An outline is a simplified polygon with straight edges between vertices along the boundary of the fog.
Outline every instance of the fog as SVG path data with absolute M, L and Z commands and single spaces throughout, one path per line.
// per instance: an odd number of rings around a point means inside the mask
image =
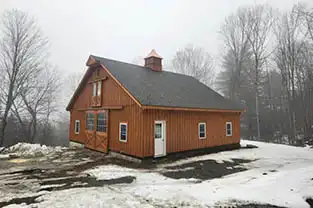
M 35 18 L 50 42 L 51 61 L 64 73 L 79 71 L 83 72 L 86 68 L 85 63 L 89 54 L 94 54 L 119 60 L 130 62 L 135 58 L 144 57 L 154 47 L 163 58 L 165 62 L 173 57 L 176 51 L 188 44 L 192 44 L 197 47 L 202 47 L 213 56 L 216 63 L 216 70 L 220 70 L 219 59 L 223 46 L 220 41 L 218 32 L 221 24 L 227 15 L 234 11 L 240 6 L 251 4 L 267 3 L 281 10 L 290 9 L 295 0 L 257 0 L 253 1 L 249 0 L 189 1 L 176 0 L 170 1 L 161 0 L 157 1 L 102 1 L 92 0 L 88 1 L 74 0 L 59 1 L 7 0 L 1 0 L 0 11 L 15 8 L 25 11 Z

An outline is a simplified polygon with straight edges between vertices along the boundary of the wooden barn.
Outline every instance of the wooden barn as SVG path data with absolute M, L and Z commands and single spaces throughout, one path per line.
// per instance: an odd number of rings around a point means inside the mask
M 69 135 L 70 141 L 80 143 L 93 150 L 104 152 L 113 151 L 141 158 L 148 157 L 162 157 L 170 153 L 236 144 L 240 143 L 240 114 L 244 111 L 241 106 L 233 103 L 199 81 L 192 77 L 162 70 L 162 58 L 153 50 L 145 59 L 145 66 L 140 66 L 91 55 L 86 64 L 88 68 L 84 76 L 67 107 L 70 112 L 70 126 Z

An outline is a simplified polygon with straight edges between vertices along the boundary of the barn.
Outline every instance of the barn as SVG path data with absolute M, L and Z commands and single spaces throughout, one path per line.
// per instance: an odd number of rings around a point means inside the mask
M 240 140 L 240 116 L 244 109 L 239 105 L 232 102 L 192 77 L 162 70 L 162 59 L 153 49 L 150 54 L 146 57 L 144 66 L 135 65 L 92 55 L 87 60 L 87 70 L 66 109 L 70 112 L 70 120 L 69 135 L 70 141 L 81 143 L 87 148 L 105 153 L 112 151 L 140 158 L 153 157 L 162 157 L 172 153 L 203 149 L 214 147 L 220 147 L 239 144 Z

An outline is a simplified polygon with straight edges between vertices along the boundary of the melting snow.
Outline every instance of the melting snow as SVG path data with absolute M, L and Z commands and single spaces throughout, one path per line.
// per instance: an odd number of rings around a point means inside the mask
M 37 144 L 23 143 L 19 143 L 17 144 L 12 146 L 4 150 L 4 153 L 8 153 L 12 154 L 12 153 L 18 156 L 42 156 L 57 153 L 58 153 L 63 151 L 68 148 L 57 146 L 55 147 Z
M 6 159 L 10 158 L 9 154 L 0 154 L 0 159 Z
M 174 206 L 179 207 L 200 207 L 221 205 L 222 206 L 228 206 L 241 201 L 269 204 L 280 206 L 295 207 L 310 207 L 305 201 L 305 197 L 313 197 L 313 149 L 287 146 L 286 145 L 268 144 L 259 142 L 243 141 L 244 144 L 248 143 L 260 147 L 253 149 L 243 149 L 223 152 L 190 158 L 182 160 L 169 164 L 160 165 L 157 169 L 147 170 L 133 169 L 112 165 L 99 166 L 84 172 L 100 179 L 112 179 L 127 176 L 133 176 L 137 178 L 132 184 L 119 184 L 101 187 L 83 188 L 77 188 L 47 193 L 39 198 L 40 202 L 35 206 L 42 207 L 150 207 L 161 206 L 170 207 Z M 247 171 L 240 172 L 219 178 L 200 182 L 195 179 L 183 179 L 177 180 L 165 177 L 159 173 L 164 167 L 211 159 L 219 161 L 231 161 L 233 158 L 254 160 L 253 162 L 243 164 Z
M 167 178 L 159 174 L 148 171 L 136 170 L 115 166 L 102 166 L 86 171 L 92 175 L 102 179 L 108 179 L 130 175 L 137 178 L 133 184 L 122 186 L 121 192 L 125 193 L 149 200 L 153 203 L 161 205 L 167 206 L 169 202 L 176 204 L 185 203 L 197 206 L 204 203 L 206 205 L 213 206 L 217 204 L 231 204 L 237 201 L 246 201 L 292 207 L 308 207 L 304 197 L 313 196 L 313 156 L 313 149 L 294 147 L 290 146 L 248 141 L 242 141 L 243 144 L 249 143 L 260 147 L 253 149 L 244 149 L 232 151 L 228 151 L 191 158 L 160 166 L 165 167 L 184 164 L 191 162 L 212 159 L 219 161 L 229 161 L 233 158 L 256 160 L 250 163 L 242 164 L 250 170 L 237 173 L 220 178 L 205 181 L 201 183 L 189 183 L 193 181 L 184 179 L 178 180 Z

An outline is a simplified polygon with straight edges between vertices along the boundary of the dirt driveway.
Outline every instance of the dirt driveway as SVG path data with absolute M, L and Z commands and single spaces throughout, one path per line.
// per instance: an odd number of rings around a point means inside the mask
M 123 186 L 128 184 L 130 185 L 136 180 L 136 176 L 131 174 L 125 174 L 108 179 L 99 179 L 85 172 L 98 166 L 109 165 L 115 165 L 131 169 L 138 170 L 153 174 L 157 173 L 171 180 L 188 179 L 192 179 L 187 183 L 200 183 L 208 179 L 217 178 L 234 173 L 247 170 L 240 165 L 251 161 L 233 158 L 232 161 L 217 162 L 214 160 L 204 160 L 177 165 L 170 165 L 173 160 L 164 162 L 160 161 L 157 163 L 137 163 L 88 150 L 79 148 L 80 149 L 68 149 L 64 151 L 42 156 L 28 157 L 14 157 L 0 159 L 0 207 L 11 205 L 29 205 L 36 208 L 36 204 L 41 202 L 40 197 L 53 192 L 83 188 L 98 187 L 109 187 L 119 184 Z M 246 204 L 239 207 L 274 207 L 276 206 L 264 205 Z M 140 198 L 140 202 L 153 207 L 163 207 Z M 159 165 L 163 166 L 160 169 Z

